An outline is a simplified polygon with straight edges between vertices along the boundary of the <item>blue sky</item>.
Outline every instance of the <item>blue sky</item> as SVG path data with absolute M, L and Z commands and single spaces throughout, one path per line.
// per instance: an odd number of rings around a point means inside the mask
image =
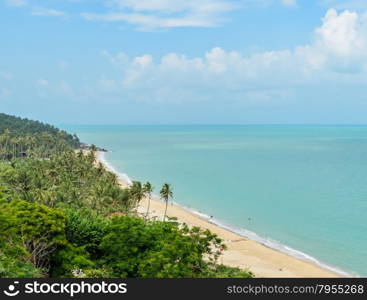
M 0 0 L 0 111 L 58 124 L 179 124 L 296 123 L 367 123 L 367 0 L 118 0 Z

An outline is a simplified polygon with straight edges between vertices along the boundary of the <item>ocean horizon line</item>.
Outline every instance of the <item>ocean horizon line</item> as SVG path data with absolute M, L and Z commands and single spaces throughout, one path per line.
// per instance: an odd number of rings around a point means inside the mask
M 155 123 L 146 123 L 148 124 L 140 123 L 107 123 L 55 123 L 56 126 L 91 126 L 106 127 L 115 126 L 138 127 L 146 127 L 150 126 L 155 127 L 167 127 L 171 126 L 184 127 L 191 127 L 195 126 L 202 127 L 210 127 L 221 126 L 225 127 L 242 126 L 277 126 L 281 127 L 290 126 L 320 126 L 325 127 L 338 126 L 342 127 L 357 126 L 367 126 L 367 123 L 230 123 L 232 124 L 224 123 L 199 123 L 195 124 L 173 123 L 161 123 L 163 124 Z

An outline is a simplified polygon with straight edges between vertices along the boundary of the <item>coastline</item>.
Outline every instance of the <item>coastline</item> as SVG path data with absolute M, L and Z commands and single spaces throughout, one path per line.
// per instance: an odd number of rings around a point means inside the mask
M 200 213 L 190 210 L 175 203 L 169 203 L 167 214 L 170 217 L 175 217 L 180 222 L 185 223 L 190 226 L 196 226 L 207 229 L 216 234 L 222 239 L 228 248 L 220 258 L 219 262 L 227 265 L 244 269 L 248 269 L 254 273 L 256 277 L 319 277 L 350 277 L 352 275 L 327 265 L 322 264 L 313 258 L 295 250 L 293 255 L 286 253 L 288 247 L 283 246 L 284 249 L 279 249 L 251 237 L 251 235 L 256 236 L 256 234 L 248 232 L 243 234 Z M 118 175 L 120 185 L 124 188 L 128 187 L 132 183 L 127 174 L 122 174 L 118 172 L 105 160 L 103 152 L 97 152 L 97 161 L 100 162 L 109 170 Z M 150 205 L 150 218 L 162 219 L 165 207 L 165 203 L 153 196 Z M 139 205 L 138 209 L 138 213 L 145 215 L 148 203 L 148 199 L 143 199 Z M 298 253 L 299 257 L 294 255 Z

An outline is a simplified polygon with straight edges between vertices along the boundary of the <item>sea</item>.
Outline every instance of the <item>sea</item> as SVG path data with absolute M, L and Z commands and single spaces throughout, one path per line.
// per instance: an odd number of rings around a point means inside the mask
M 79 136 L 82 141 L 108 149 L 104 156 L 107 163 L 123 177 L 144 182 L 149 181 L 153 184 L 157 195 L 162 184 L 167 182 L 173 186 L 174 202 L 228 229 L 278 250 L 349 276 L 367 276 L 367 126 L 356 125 L 152 125 L 69 125 L 62 128 Z

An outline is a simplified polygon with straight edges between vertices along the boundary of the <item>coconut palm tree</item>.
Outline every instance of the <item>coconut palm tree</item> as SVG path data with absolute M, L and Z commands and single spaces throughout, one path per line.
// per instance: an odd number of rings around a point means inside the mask
M 87 158 L 90 163 L 93 164 L 95 163 L 97 156 L 96 151 L 92 150 L 87 154 Z
M 146 218 L 147 218 L 149 214 L 150 205 L 151 201 L 151 196 L 153 192 L 154 188 L 150 182 L 146 182 L 143 186 L 143 190 L 144 194 L 148 196 L 148 203 L 146 215 L 145 219 Z
M 131 186 L 129 191 L 130 197 L 133 201 L 134 205 L 138 205 L 140 201 L 141 201 L 144 196 L 144 193 L 141 182 L 137 181 L 133 181 L 133 185 Z
M 164 200 L 166 204 L 165 209 L 163 220 L 164 222 L 166 217 L 168 204 L 169 198 L 173 198 L 173 194 L 172 189 L 170 184 L 166 183 L 164 183 L 160 191 L 160 195 L 163 200 Z

